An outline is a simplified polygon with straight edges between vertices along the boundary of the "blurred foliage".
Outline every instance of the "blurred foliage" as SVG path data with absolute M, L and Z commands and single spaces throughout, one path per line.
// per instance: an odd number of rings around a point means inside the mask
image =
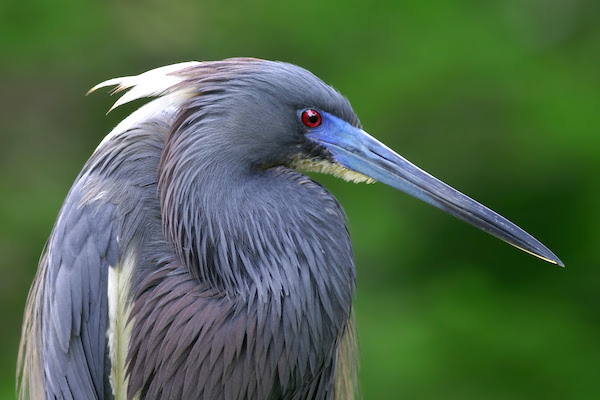
M 5 330 L 0 357 L 0 398 L 14 398 L 14 368 L 23 306 L 38 258 L 60 206 L 76 174 L 104 135 L 140 103 L 103 115 L 114 100 L 102 92 L 84 99 L 86 89 L 107 78 L 137 73 L 161 65 L 193 59 L 208 60 L 239 55 L 291 61 L 307 68 L 349 96 L 366 129 L 420 166 L 518 223 L 554 250 L 567 266 L 566 270 L 543 263 L 417 201 L 382 185 L 351 185 L 329 177 L 315 176 L 338 196 L 349 216 L 359 277 L 356 307 L 361 342 L 361 382 L 364 399 L 600 399 L 600 294 L 600 232 L 600 119 L 600 3 L 595 0 L 415 1 L 390 2 L 323 1 L 141 1 L 3 0 L 0 4 L 0 187 L 1 321 Z

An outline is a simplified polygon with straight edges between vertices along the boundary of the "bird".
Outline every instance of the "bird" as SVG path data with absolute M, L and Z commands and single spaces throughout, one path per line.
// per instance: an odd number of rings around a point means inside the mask
M 348 99 L 306 69 L 289 63 L 251 58 L 233 58 L 217 61 L 185 62 L 103 82 L 89 91 L 115 86 L 114 93 L 124 92 L 111 109 L 138 99 L 152 99 L 124 119 L 101 141 L 78 175 L 63 204 L 44 249 L 26 302 L 17 370 L 17 390 L 20 398 L 46 399 L 315 399 L 350 399 L 358 396 L 356 338 L 352 302 L 355 295 L 356 275 L 346 215 L 334 195 L 304 173 L 323 172 L 351 182 L 381 182 L 436 207 L 536 257 L 559 266 L 565 266 L 547 247 L 510 221 L 430 175 L 370 135 L 363 128 Z

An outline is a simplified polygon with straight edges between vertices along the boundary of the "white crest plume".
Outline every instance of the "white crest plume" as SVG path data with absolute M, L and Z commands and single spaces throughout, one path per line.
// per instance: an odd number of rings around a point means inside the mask
M 119 98 L 111 108 L 109 112 L 115 108 L 132 101 L 141 98 L 159 96 L 167 92 L 171 88 L 184 80 L 185 76 L 174 74 L 190 67 L 195 66 L 200 64 L 200 62 L 192 61 L 165 66 L 150 70 L 138 75 L 114 78 L 98 84 L 88 91 L 87 95 L 101 88 L 111 86 L 117 86 L 111 94 L 117 93 L 130 88 L 132 89 Z
M 100 147 L 106 142 L 118 134 L 126 131 L 139 123 L 161 114 L 173 114 L 174 108 L 182 101 L 186 100 L 189 96 L 189 92 L 183 90 L 171 91 L 173 87 L 184 81 L 188 76 L 183 72 L 187 69 L 201 64 L 200 62 L 192 61 L 174 64 L 153 69 L 138 75 L 115 78 L 100 83 L 89 90 L 87 94 L 91 93 L 100 88 L 111 86 L 117 86 L 110 94 L 118 93 L 125 90 L 130 89 L 118 99 L 108 112 L 122 105 L 135 100 L 147 97 L 160 97 L 143 106 L 131 114 L 117 125 L 103 140 L 98 147 Z

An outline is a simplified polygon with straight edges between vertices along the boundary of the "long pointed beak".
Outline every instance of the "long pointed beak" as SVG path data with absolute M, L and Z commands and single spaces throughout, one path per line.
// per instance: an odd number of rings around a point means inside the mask
M 325 147 L 339 164 L 349 169 L 363 174 L 413 196 L 446 212 L 522 250 L 550 263 L 564 267 L 562 261 L 538 240 L 502 216 L 439 180 L 416 166 L 365 132 L 332 115 L 324 113 L 323 125 L 307 134 L 309 139 Z

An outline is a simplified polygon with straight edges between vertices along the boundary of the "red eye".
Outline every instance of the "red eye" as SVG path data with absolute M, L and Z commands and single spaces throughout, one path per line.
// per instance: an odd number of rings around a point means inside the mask
M 310 128 L 314 128 L 320 125 L 322 121 L 322 118 L 319 112 L 313 109 L 308 109 L 303 112 L 301 116 L 302 121 L 304 125 Z

